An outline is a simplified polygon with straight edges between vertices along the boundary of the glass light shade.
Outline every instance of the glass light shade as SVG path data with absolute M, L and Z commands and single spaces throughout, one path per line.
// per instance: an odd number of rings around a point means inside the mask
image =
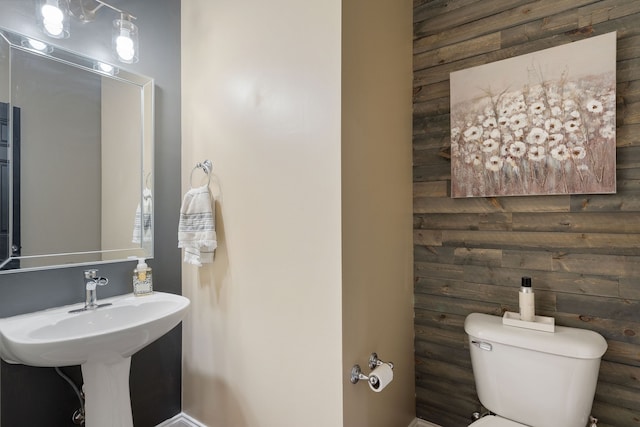
M 112 42 L 114 53 L 118 61 L 125 63 L 134 63 L 138 61 L 138 27 L 125 17 L 121 19 L 117 19 L 113 21 L 113 31 Z
M 69 22 L 68 5 L 65 0 L 43 0 L 38 3 L 38 16 L 43 31 L 47 36 L 60 39 L 69 37 Z

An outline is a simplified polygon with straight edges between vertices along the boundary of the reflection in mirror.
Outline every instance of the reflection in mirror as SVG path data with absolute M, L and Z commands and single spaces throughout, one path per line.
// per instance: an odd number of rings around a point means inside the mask
M 0 145 L 1 186 L 0 233 L 0 263 L 3 271 L 73 264 L 123 260 L 132 257 L 151 257 L 153 253 L 153 169 L 153 83 L 151 79 L 121 70 L 103 72 L 94 70 L 95 61 L 57 48 L 45 48 L 46 54 L 36 50 L 20 35 L 0 30 L 0 124 L 2 131 Z

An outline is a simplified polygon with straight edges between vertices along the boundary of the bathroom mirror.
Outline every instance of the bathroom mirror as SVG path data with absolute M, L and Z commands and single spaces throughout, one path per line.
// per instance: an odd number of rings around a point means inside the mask
M 0 28 L 0 272 L 86 263 L 113 262 L 135 257 L 153 257 L 153 79 L 112 68 L 91 59 L 51 46 L 42 46 L 18 34 Z

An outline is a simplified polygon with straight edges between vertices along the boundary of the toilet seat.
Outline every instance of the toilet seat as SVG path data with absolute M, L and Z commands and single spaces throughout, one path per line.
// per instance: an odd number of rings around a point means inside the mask
M 488 415 L 483 417 L 469 425 L 468 427 L 527 427 L 526 425 L 518 423 L 514 421 L 510 420 L 497 416 L 492 415 Z

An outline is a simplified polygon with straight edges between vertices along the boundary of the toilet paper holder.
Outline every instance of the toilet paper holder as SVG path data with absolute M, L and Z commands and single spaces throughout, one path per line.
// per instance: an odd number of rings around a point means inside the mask
M 359 382 L 359 380 L 365 380 L 369 382 L 375 386 L 376 384 L 377 378 L 368 376 L 362 373 L 361 367 L 357 363 L 352 367 L 350 379 L 351 383 L 355 384 Z M 378 366 L 385 364 L 389 366 L 392 370 L 394 367 L 393 362 L 385 362 L 378 358 L 378 354 L 374 352 L 369 356 L 368 366 L 372 370 Z

